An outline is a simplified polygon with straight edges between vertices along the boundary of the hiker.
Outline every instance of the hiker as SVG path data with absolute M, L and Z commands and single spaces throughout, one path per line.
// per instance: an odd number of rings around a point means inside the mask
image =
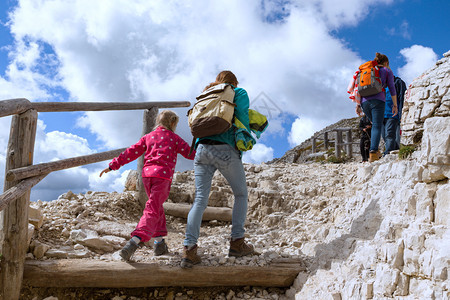
M 233 127 L 223 133 L 204 137 L 196 139 L 194 147 L 197 151 L 194 161 L 195 183 L 196 190 L 194 202 L 188 215 L 181 265 L 182 268 L 189 268 L 201 262 L 201 258 L 197 253 L 198 245 L 197 245 L 203 213 L 207 206 L 211 187 L 211 182 L 215 171 L 219 170 L 231 186 L 235 199 L 232 214 L 232 224 L 229 251 L 228 255 L 238 257 L 248 255 L 254 252 L 253 246 L 245 242 L 244 237 L 245 232 L 244 225 L 246 220 L 248 197 L 245 173 L 242 162 L 241 152 L 236 149 L 235 133 Z M 238 81 L 235 75 L 230 71 L 222 71 L 217 76 L 215 82 L 209 84 L 205 89 L 224 83 L 230 84 L 235 91 L 233 101 L 236 106 L 233 113 L 249 131 L 249 98 L 246 91 L 238 87 Z
M 357 111 L 362 110 L 372 123 L 371 138 L 371 143 L 369 155 L 369 162 L 377 161 L 381 156 L 381 155 L 378 149 L 380 141 L 385 108 L 386 94 L 384 88 L 388 87 L 391 92 L 392 102 L 393 100 L 392 111 L 392 115 L 394 116 L 398 114 L 397 99 L 394 83 L 394 76 L 392 71 L 389 67 L 389 60 L 387 56 L 383 54 L 377 53 L 375 59 L 371 62 L 379 71 L 379 79 L 383 88 L 381 92 L 368 96 L 363 96 L 360 90 L 361 98 L 361 106 L 357 105 Z M 361 88 L 360 84 L 357 88 Z
M 406 88 L 406 84 L 401 78 L 394 76 L 394 83 L 397 96 L 398 111 L 397 115 L 393 115 L 392 111 L 393 103 L 389 88 L 386 88 L 386 102 L 384 115 L 383 128 L 382 135 L 386 145 L 384 155 L 389 154 L 390 151 L 398 150 L 400 147 L 400 124 L 401 116 Z
M 372 125 L 369 119 L 365 114 L 360 120 L 359 127 L 359 128 L 361 132 L 360 145 L 360 149 L 362 157 L 362 162 L 367 162 L 369 158 L 370 143 L 371 129 Z
M 126 261 L 130 259 L 139 246 L 155 237 L 154 244 L 154 255 L 159 256 L 169 253 L 168 247 L 163 237 L 167 236 L 166 221 L 163 204 L 168 198 L 177 159 L 178 153 L 189 159 L 193 160 L 195 156 L 195 152 L 190 153 L 190 146 L 180 137 L 174 132 L 177 126 L 179 119 L 175 112 L 168 110 L 164 110 L 157 115 L 155 129 L 151 132 L 145 135 L 135 144 L 127 149 L 109 163 L 109 167 L 100 172 L 100 176 L 113 170 L 117 170 L 122 166 L 136 159 L 144 153 L 144 165 L 142 171 L 142 179 L 148 198 L 141 218 L 136 228 L 131 234 L 131 238 L 119 253 L 122 258 Z

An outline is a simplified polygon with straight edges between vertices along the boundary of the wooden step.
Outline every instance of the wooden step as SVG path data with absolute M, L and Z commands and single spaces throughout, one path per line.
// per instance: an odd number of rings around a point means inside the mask
M 62 288 L 77 287 L 120 288 L 155 287 L 173 286 L 196 287 L 231 286 L 290 287 L 299 273 L 306 270 L 301 260 L 283 259 L 264 267 L 239 265 L 229 266 L 207 266 L 197 265 L 190 269 L 152 263 L 131 263 L 112 261 L 80 260 L 70 259 L 68 260 L 50 260 L 42 261 L 34 260 L 26 261 L 24 271 L 23 284 L 33 287 L 58 287 Z

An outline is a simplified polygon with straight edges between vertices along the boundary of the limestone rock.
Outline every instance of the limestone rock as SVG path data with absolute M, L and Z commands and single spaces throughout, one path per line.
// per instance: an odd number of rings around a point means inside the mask
M 28 215 L 29 219 L 29 223 L 33 224 L 35 227 L 35 228 L 39 230 L 41 227 L 43 223 L 44 219 L 42 211 L 38 208 L 32 207 L 34 206 L 29 206 Z

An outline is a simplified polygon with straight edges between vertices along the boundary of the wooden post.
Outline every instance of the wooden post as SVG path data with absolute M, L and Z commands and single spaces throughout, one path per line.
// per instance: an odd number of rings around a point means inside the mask
M 152 131 L 156 123 L 156 117 L 158 113 L 158 107 L 153 107 L 144 111 L 143 120 L 143 127 L 142 136 Z M 142 208 L 144 208 L 146 203 L 148 199 L 142 180 L 142 170 L 144 163 L 144 154 L 138 160 L 137 167 L 138 175 L 139 173 L 137 186 L 138 192 L 139 202 Z
M 0 299 L 7 300 L 12 300 L 19 299 L 24 267 L 25 257 L 28 246 L 27 244 L 28 224 L 28 211 L 30 196 L 30 189 L 24 195 L 11 202 L 0 214 L 0 248 L 1 260 L 0 267 L 1 271 L 0 280 Z M 31 109 L 21 114 L 13 116 L 12 120 L 6 160 L 6 171 L 16 168 L 31 165 L 33 161 L 33 156 L 37 123 L 37 111 Z M 5 181 L 4 188 L 5 191 L 19 183 L 16 181 Z
M 327 151 L 329 147 L 328 132 L 325 132 L 324 135 L 324 146 Z
M 312 139 L 312 153 L 315 153 L 316 151 L 316 139 L 314 136 Z
M 352 138 L 352 129 L 348 129 L 346 139 L 347 146 L 348 152 L 348 157 L 351 158 L 352 158 L 353 143 Z
M 336 129 L 336 141 L 335 145 L 336 157 L 339 158 L 341 157 L 341 149 L 343 141 L 342 136 L 342 131 L 338 129 L 337 131 Z

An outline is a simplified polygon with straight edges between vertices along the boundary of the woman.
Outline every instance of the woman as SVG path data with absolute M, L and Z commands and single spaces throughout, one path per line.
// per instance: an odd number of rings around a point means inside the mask
M 382 127 L 384 119 L 385 104 L 386 98 L 385 90 L 383 89 L 383 91 L 374 95 L 366 97 L 362 97 L 361 101 L 361 105 L 357 105 L 356 111 L 360 114 L 362 106 L 362 110 L 368 117 L 372 123 L 371 138 L 371 142 L 369 156 L 369 162 L 377 161 L 381 156 L 378 149 L 380 140 Z M 380 76 L 383 88 L 387 87 L 388 87 L 391 92 L 392 102 L 393 100 L 392 114 L 395 116 L 398 112 L 397 101 L 397 97 L 395 92 L 394 77 L 392 70 L 389 67 L 389 59 L 385 54 L 376 53 L 375 61 L 378 63 Z
M 194 167 L 196 192 L 193 205 L 188 215 L 183 255 L 181 263 L 181 268 L 190 268 L 195 264 L 200 263 L 201 259 L 197 254 L 197 244 L 203 213 L 207 206 L 211 187 L 211 182 L 215 171 L 219 170 L 226 179 L 232 188 L 235 199 L 232 214 L 232 225 L 230 242 L 229 255 L 238 257 L 248 255 L 254 252 L 253 246 L 248 244 L 244 241 L 244 237 L 245 231 L 244 226 L 246 218 L 248 197 L 245 173 L 241 159 L 241 153 L 236 149 L 234 128 L 230 128 L 229 130 L 221 134 L 201 138 L 196 140 L 195 146 L 197 150 L 194 161 Z M 235 91 L 234 102 L 236 104 L 235 111 L 235 116 L 250 130 L 248 113 L 249 105 L 249 98 L 246 91 L 241 88 L 237 88 L 238 81 L 235 75 L 230 71 L 222 71 L 217 76 L 215 81 L 207 86 L 205 90 L 217 84 L 226 83 L 232 85 Z

